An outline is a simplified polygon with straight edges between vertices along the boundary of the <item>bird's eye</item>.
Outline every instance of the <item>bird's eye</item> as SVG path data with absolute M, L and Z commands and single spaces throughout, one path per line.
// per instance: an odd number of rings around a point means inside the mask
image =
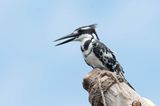
M 82 33 L 82 30 L 80 29 L 77 31 L 80 33 Z

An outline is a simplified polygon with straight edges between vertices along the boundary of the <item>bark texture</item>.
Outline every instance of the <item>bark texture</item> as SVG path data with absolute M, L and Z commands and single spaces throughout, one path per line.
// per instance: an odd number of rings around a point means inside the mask
M 132 89 L 125 83 L 121 80 L 119 80 L 117 75 L 115 73 L 107 71 L 107 70 L 94 69 L 89 73 L 86 76 L 83 81 L 83 85 L 84 89 L 88 91 L 89 95 L 89 101 L 92 105 L 93 106 L 154 106 L 156 105 L 151 105 L 144 100 L 137 92 Z

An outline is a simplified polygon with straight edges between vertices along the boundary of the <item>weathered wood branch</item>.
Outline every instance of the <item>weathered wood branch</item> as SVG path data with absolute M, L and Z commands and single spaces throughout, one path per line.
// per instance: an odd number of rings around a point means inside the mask
M 152 105 L 150 104 L 140 96 L 137 92 L 130 88 L 127 84 L 122 81 L 118 80 L 116 74 L 108 71 L 106 70 L 94 69 L 94 70 L 87 74 L 83 81 L 83 85 L 84 89 L 88 91 L 89 95 L 89 101 L 92 105 L 93 106 L 156 106 L 152 104 Z

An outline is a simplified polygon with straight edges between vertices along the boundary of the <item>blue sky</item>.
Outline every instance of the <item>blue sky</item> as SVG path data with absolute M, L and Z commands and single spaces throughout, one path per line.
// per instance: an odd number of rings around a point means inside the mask
M 125 75 L 128 80 L 134 87 L 139 94 L 150 99 L 158 105 L 160 102 L 160 84 L 159 86 L 160 79 L 159 74 L 160 76 L 160 39 L 160 0 L 154 0 L 111 0 L 92 1 L 90 0 L 72 0 L 68 1 L 58 0 L 5 0 L 0 0 L 0 50 L 1 48 L 0 57 L 0 106 L 62 106 L 66 105 L 71 106 L 90 106 L 87 92 L 83 89 L 82 84 L 83 77 L 92 69 L 84 63 L 80 49 L 80 44 L 76 42 L 70 43 L 66 45 L 58 47 L 54 47 L 55 43 L 52 41 L 71 32 L 76 28 L 80 26 L 96 23 L 98 24 L 97 28 L 97 32 L 102 42 L 103 42 L 114 51 L 118 59 L 125 71 Z

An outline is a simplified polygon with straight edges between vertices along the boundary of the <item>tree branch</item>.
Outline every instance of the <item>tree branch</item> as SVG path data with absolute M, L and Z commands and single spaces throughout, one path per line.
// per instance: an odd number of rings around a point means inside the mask
M 114 73 L 106 70 L 94 69 L 94 70 L 87 74 L 83 81 L 83 85 L 84 89 L 88 91 L 89 95 L 89 101 L 92 105 L 93 106 L 155 106 L 154 104 L 150 104 L 144 99 L 135 91 L 127 85 L 127 84 L 120 80 L 118 80 L 117 75 Z

